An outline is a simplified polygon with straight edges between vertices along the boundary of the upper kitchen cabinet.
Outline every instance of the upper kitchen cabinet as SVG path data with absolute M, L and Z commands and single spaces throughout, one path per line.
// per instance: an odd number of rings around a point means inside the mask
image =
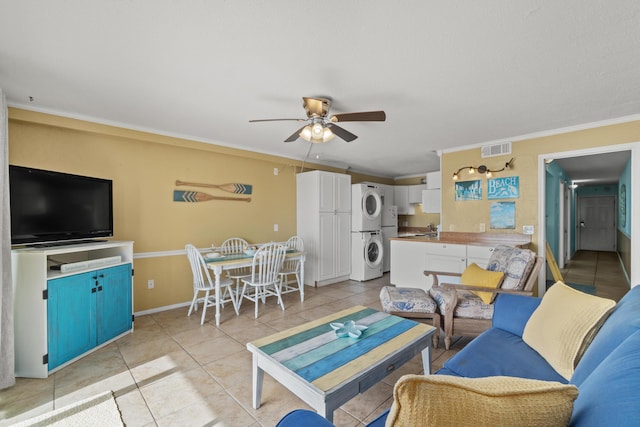
M 426 185 L 421 184 L 419 185 L 400 185 L 394 186 L 394 195 L 395 203 L 398 208 L 398 215 L 415 215 L 415 204 L 422 203 L 422 193 L 425 188 L 426 190 Z
M 422 203 L 422 191 L 426 189 L 427 187 L 426 185 L 422 184 L 420 185 L 412 185 L 408 186 L 409 188 L 409 203 L 412 204 L 417 204 Z
M 441 171 L 438 171 L 434 172 L 430 172 L 426 174 L 426 189 L 430 190 L 435 189 L 440 189 L 441 187 L 441 180 L 442 180 L 441 176 Z
M 409 204 L 409 186 L 405 185 L 398 185 L 394 187 L 394 201 L 397 207 L 397 213 L 400 215 L 411 215 L 415 214 L 415 210 L 414 206 Z
M 441 189 L 427 189 L 422 192 L 422 209 L 424 213 L 441 213 Z

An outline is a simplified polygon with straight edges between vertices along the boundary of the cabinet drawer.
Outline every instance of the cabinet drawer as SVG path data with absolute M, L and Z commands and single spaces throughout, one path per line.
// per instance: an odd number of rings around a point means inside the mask
M 359 392 L 362 393 L 374 385 L 378 383 L 388 375 L 390 374 L 407 362 L 414 358 L 414 357 L 421 352 L 416 348 L 410 350 L 406 350 L 396 355 L 388 360 L 383 364 L 377 367 L 363 377 L 359 383 Z
M 495 247 L 469 245 L 467 248 L 467 256 L 470 258 L 486 259 L 488 260 L 493 252 Z
M 486 268 L 488 264 L 489 260 L 494 249 L 493 247 L 483 246 L 474 246 L 470 245 L 467 249 L 467 266 L 474 263 L 482 268 Z
M 427 254 L 430 255 L 449 256 L 453 256 L 462 258 L 466 258 L 467 252 L 466 245 L 453 244 L 439 243 L 428 243 L 427 246 Z

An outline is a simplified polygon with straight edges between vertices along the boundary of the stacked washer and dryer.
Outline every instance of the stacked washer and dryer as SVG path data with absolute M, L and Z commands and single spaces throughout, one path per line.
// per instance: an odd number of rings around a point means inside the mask
M 381 227 L 382 221 L 382 207 L 381 190 L 377 185 L 361 183 L 352 185 L 352 246 L 352 265 L 350 279 L 360 281 L 365 281 L 383 276 L 383 256 L 384 252 Z

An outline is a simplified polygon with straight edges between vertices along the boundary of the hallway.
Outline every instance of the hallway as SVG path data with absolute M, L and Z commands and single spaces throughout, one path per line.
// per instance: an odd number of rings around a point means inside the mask
M 586 285 L 595 286 L 597 296 L 608 298 L 619 301 L 622 297 L 630 288 L 629 284 L 622 268 L 617 252 L 591 251 L 577 251 L 572 258 L 561 271 L 563 277 L 565 282 Z

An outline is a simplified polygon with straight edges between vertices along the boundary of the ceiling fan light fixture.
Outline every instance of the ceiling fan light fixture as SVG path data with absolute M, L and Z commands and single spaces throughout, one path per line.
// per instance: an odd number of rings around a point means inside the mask
M 317 139 L 318 138 L 322 138 L 324 129 L 322 124 L 320 123 L 314 123 L 311 128 L 312 137 Z
M 322 138 L 322 142 L 327 142 L 333 139 L 335 136 L 334 134 L 329 127 L 325 127 L 323 130 Z
M 311 141 L 312 137 L 312 130 L 310 125 L 308 125 L 304 127 L 300 133 L 300 137 L 307 141 Z
M 304 127 L 300 133 L 299 136 L 305 140 L 314 143 L 320 143 L 327 142 L 333 139 L 335 135 L 330 129 L 322 123 L 314 123 Z

